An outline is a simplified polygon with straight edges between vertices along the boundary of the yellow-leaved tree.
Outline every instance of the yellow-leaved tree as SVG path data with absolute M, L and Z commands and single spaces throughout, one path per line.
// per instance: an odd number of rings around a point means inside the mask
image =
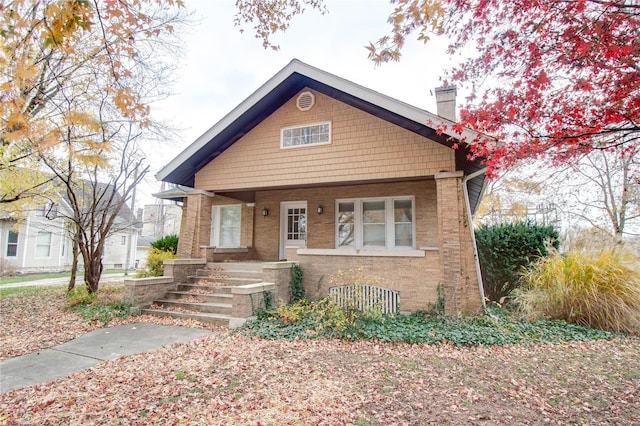
M 90 293 L 96 291 L 102 271 L 102 257 L 106 239 L 114 232 L 133 225 L 129 214 L 123 209 L 133 190 L 148 170 L 139 142 L 144 134 L 155 135 L 160 127 L 150 119 L 150 103 L 167 95 L 168 85 L 179 48 L 175 29 L 188 23 L 188 15 L 181 0 L 14 0 L 0 3 L 0 206 L 6 210 L 37 197 L 63 202 L 66 208 L 57 211 L 66 218 L 74 247 L 74 258 L 81 256 L 84 264 L 84 281 Z

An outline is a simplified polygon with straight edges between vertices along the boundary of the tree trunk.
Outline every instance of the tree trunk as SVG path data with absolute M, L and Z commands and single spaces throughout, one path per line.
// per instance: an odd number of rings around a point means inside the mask
M 76 280 L 79 255 L 78 237 L 75 234 L 73 238 L 72 253 L 72 260 L 71 273 L 70 280 L 68 286 L 68 291 L 72 291 L 75 287 Z
M 96 255 L 88 262 L 85 261 L 85 267 L 84 272 L 85 284 L 87 288 L 87 292 L 90 294 L 97 292 L 99 288 L 99 283 L 103 270 L 103 266 L 100 254 L 96 253 Z

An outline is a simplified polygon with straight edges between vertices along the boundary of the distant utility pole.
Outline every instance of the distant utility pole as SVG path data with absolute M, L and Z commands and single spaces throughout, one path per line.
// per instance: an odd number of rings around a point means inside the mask
M 133 235 L 131 232 L 127 237 L 127 246 L 125 263 L 124 274 L 126 276 L 128 276 L 128 272 L 130 265 L 131 250 Z M 128 229 L 130 230 L 134 227 L 135 221 L 135 201 L 137 185 L 135 185 L 132 191 L 131 204 L 131 212 Z M 137 180 L 138 174 L 138 168 L 136 167 L 134 171 L 134 182 L 138 181 Z

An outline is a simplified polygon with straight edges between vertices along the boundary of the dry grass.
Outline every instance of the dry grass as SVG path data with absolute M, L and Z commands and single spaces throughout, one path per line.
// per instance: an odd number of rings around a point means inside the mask
M 605 249 L 599 252 L 575 250 L 565 254 L 553 253 L 535 263 L 523 276 L 527 289 L 520 294 L 519 301 L 524 311 L 533 316 L 542 316 L 567 321 L 605 330 L 638 334 L 640 330 L 640 271 L 638 267 L 639 259 L 621 250 Z

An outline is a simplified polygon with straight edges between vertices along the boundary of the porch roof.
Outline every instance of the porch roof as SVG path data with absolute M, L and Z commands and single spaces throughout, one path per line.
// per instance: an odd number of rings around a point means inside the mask
M 304 88 L 309 88 L 444 145 L 450 148 L 458 140 L 473 140 L 478 134 L 470 129 L 464 129 L 462 134 L 438 134 L 435 129 L 444 124 L 450 129 L 453 122 L 429 112 L 397 100 L 294 59 L 240 104 L 197 139 L 156 174 L 157 180 L 193 187 L 196 173 Z M 456 150 L 456 168 L 463 171 L 467 175 L 483 168 L 480 159 L 472 161 L 468 160 L 469 148 L 464 144 L 460 144 L 460 148 Z M 469 191 L 471 206 L 474 212 L 479 201 L 484 185 L 484 174 L 469 181 Z

